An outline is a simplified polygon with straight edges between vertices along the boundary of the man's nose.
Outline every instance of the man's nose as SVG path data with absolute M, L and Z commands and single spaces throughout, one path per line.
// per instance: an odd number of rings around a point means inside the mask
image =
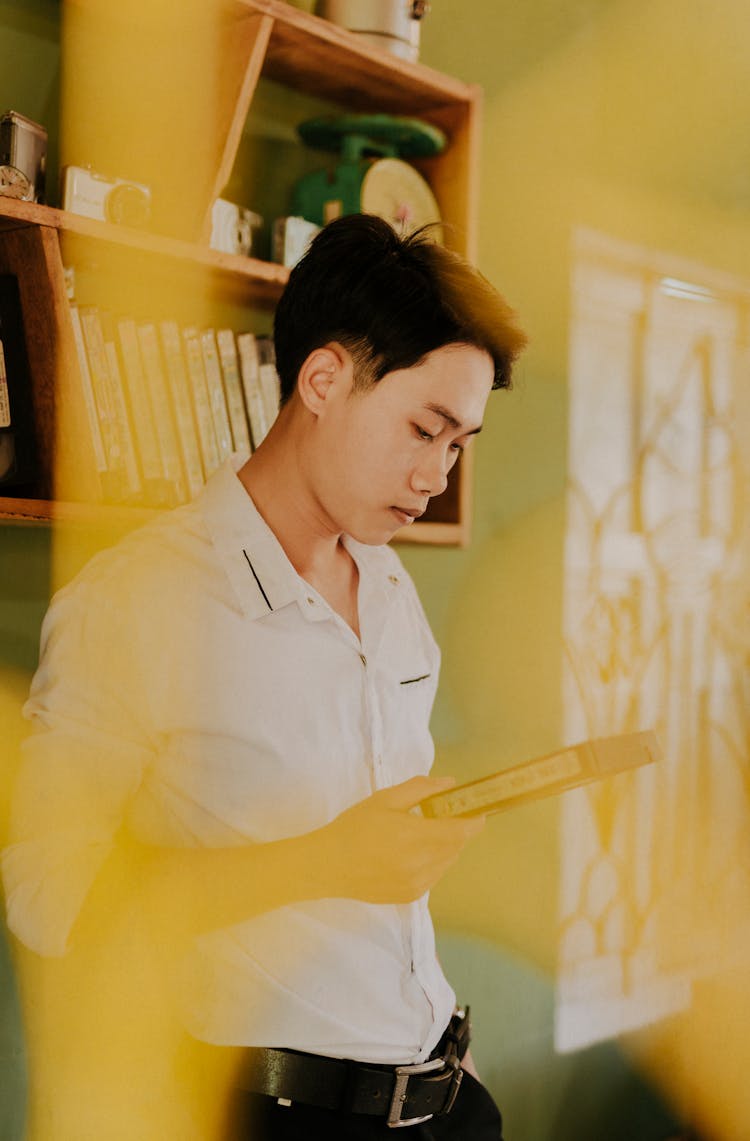
M 425 456 L 414 470 L 412 480 L 412 487 L 417 493 L 433 497 L 442 493 L 447 487 L 448 474 L 453 464 L 455 457 L 453 453 L 448 454 L 441 449 L 435 449 L 431 454 Z

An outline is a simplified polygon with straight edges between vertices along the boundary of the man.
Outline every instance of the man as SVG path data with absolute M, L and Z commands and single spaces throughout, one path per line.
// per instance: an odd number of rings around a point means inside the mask
M 489 1096 L 472 1076 L 463 1081 L 467 1030 L 437 961 L 426 895 L 483 822 L 425 819 L 411 809 L 446 783 L 428 776 L 434 754 L 428 727 L 440 659 L 410 578 L 386 543 L 440 492 L 462 448 L 480 428 L 489 391 L 509 384 L 511 364 L 525 341 L 504 301 L 476 271 L 422 234 L 404 241 L 376 217 L 343 218 L 324 229 L 291 276 L 274 320 L 283 405 L 270 434 L 249 460 L 221 468 L 194 503 L 170 513 L 97 557 L 53 602 L 43 630 L 43 654 L 26 711 L 36 726 L 18 789 L 14 843 L 3 855 L 9 920 L 19 937 L 40 953 L 61 955 L 100 930 L 107 863 L 128 838 L 136 844 L 139 891 L 158 925 L 183 1020 L 194 1039 L 221 1048 L 242 1047 L 237 1083 L 242 1090 L 228 1129 L 233 1138 L 374 1138 L 406 1120 L 407 1135 L 501 1140 L 500 1117 Z

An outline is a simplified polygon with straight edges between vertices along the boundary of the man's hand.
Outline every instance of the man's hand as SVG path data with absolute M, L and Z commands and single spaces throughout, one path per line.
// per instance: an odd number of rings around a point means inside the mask
M 454 784 L 452 778 L 415 777 L 401 784 L 379 791 L 354 805 L 322 828 L 283 840 L 225 848 L 137 848 L 137 881 L 149 902 L 163 941 L 179 941 L 196 933 L 234 924 L 284 905 L 322 898 L 349 898 L 374 903 L 406 903 L 417 899 L 436 883 L 455 860 L 468 840 L 483 828 L 484 818 L 425 818 L 410 810 L 423 799 Z
M 437 882 L 457 858 L 467 841 L 482 831 L 485 817 L 427 819 L 411 811 L 422 799 L 452 786 L 454 779 L 418 776 L 393 787 L 381 790 L 343 812 L 332 823 L 305 837 L 311 844 L 311 856 L 321 881 L 330 881 L 330 895 L 357 899 L 373 903 L 407 903 L 418 898 Z

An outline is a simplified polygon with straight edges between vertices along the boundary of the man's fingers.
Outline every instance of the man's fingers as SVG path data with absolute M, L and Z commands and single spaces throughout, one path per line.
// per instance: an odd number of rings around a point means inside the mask
M 430 796 L 454 786 L 456 782 L 454 777 L 439 777 L 417 776 L 402 783 L 379 791 L 376 795 L 386 807 L 398 810 L 407 810 L 415 806 L 421 801 Z
M 444 817 L 436 819 L 428 819 L 424 822 L 429 825 L 434 836 L 441 836 L 445 843 L 454 845 L 460 850 L 464 843 L 482 831 L 485 825 L 486 819 L 485 815 L 475 817 Z

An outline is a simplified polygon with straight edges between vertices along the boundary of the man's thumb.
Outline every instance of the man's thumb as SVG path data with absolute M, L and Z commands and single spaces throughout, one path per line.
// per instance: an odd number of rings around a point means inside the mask
M 408 810 L 430 796 L 454 786 L 456 782 L 455 778 L 451 776 L 442 777 L 416 776 L 406 781 L 383 790 L 376 794 L 387 807 L 397 810 Z

